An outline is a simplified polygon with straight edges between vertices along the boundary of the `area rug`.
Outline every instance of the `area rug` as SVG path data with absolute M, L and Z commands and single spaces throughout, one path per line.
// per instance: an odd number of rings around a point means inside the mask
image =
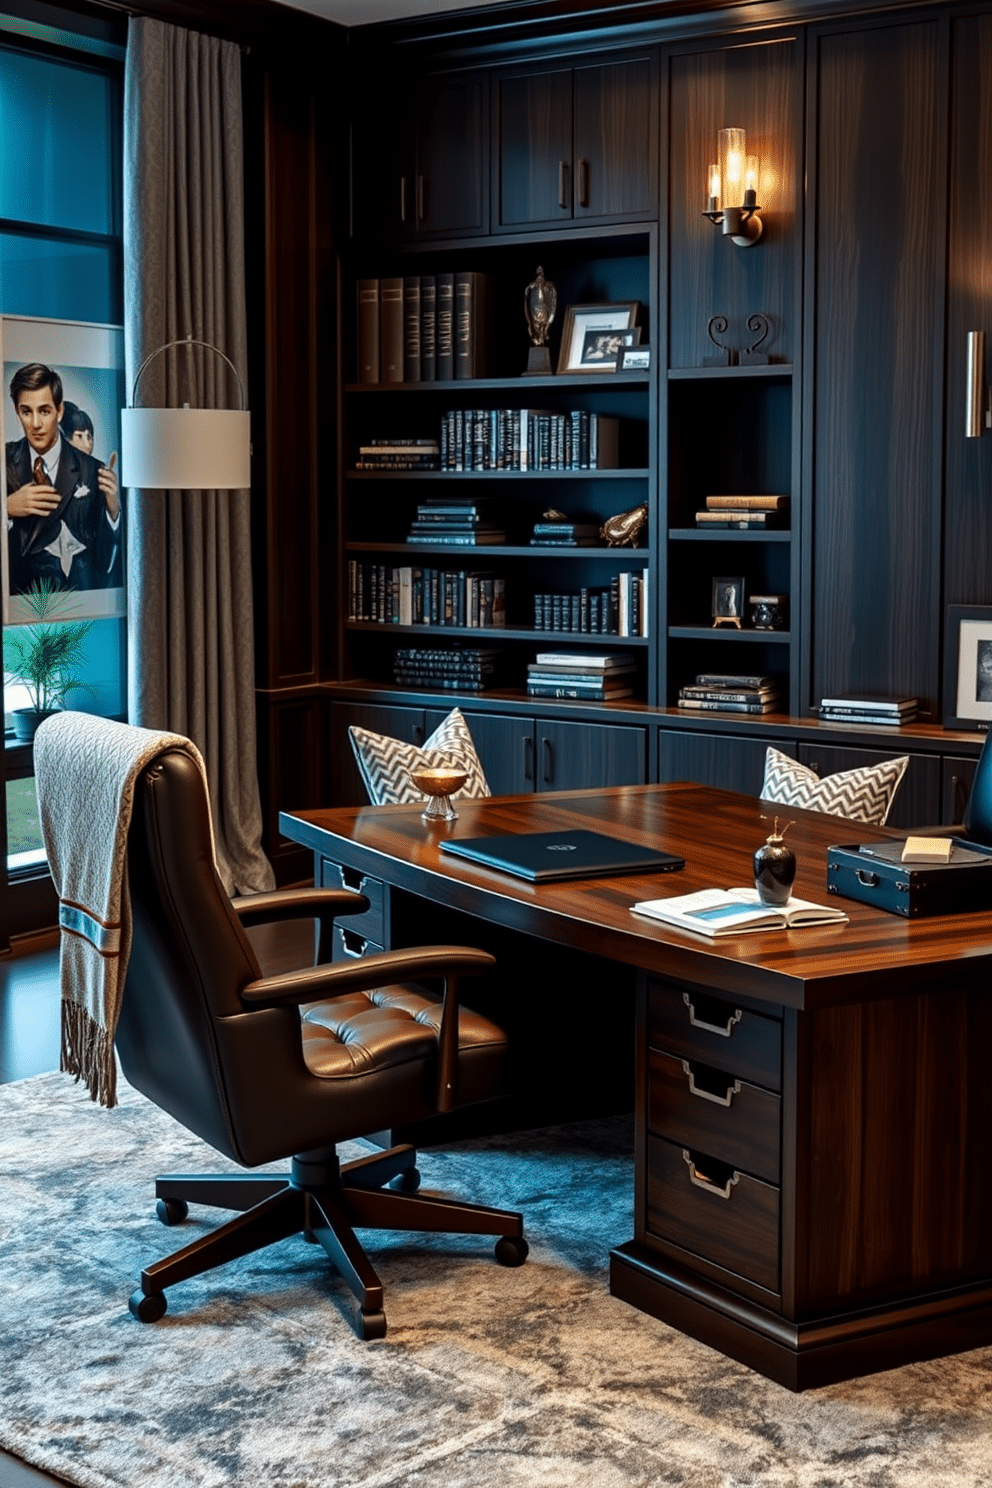
M 134 1322 L 125 1304 L 143 1265 L 177 1243 L 155 1220 L 151 1181 L 158 1171 L 215 1169 L 212 1152 L 130 1089 L 114 1112 L 99 1109 L 66 1076 L 46 1075 L 0 1088 L 0 1444 L 24 1460 L 86 1488 L 332 1488 L 724 1488 L 754 1483 L 782 1488 L 960 1488 L 992 1484 L 992 1348 L 795 1396 L 608 1295 L 608 1250 L 631 1236 L 631 1124 L 624 1120 L 583 1124 L 461 1144 L 421 1154 L 424 1188 L 522 1209 L 532 1248 L 529 1263 L 514 1271 L 497 1266 L 486 1239 L 379 1235 L 371 1247 L 386 1287 L 388 1337 L 362 1345 L 350 1330 L 343 1290 L 317 1248 L 294 1239 L 171 1291 L 167 1317 L 154 1327 Z

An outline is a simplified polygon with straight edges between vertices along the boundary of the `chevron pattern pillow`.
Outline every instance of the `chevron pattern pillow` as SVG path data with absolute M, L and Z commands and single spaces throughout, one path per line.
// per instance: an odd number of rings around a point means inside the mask
M 822 779 L 812 770 L 770 746 L 767 750 L 764 781 L 761 792 L 761 799 L 779 804 L 841 816 L 850 820 L 879 825 L 884 824 L 908 764 L 908 755 L 873 765 L 833 774 Z
M 376 805 L 417 803 L 423 801 L 423 794 L 413 783 L 410 772 L 419 765 L 455 765 L 468 771 L 468 780 L 453 798 L 482 798 L 491 794 L 467 724 L 459 709 L 455 707 L 421 747 L 355 726 L 348 727 L 351 745 L 371 802 Z

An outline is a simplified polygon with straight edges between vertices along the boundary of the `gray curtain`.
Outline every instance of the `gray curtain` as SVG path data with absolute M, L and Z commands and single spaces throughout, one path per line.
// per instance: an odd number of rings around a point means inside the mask
M 125 72 L 124 167 L 125 342 L 129 389 L 144 358 L 172 341 L 190 336 L 216 346 L 232 360 L 247 389 L 243 206 L 243 154 L 239 50 L 232 44 L 145 18 L 131 18 Z M 219 872 L 230 893 L 269 889 L 275 878 L 260 846 L 261 818 L 256 765 L 249 492 L 130 491 L 128 508 L 129 714 L 131 723 L 183 733 L 195 742 L 205 758 L 211 795 Z M 155 358 L 141 379 L 136 403 L 155 407 L 237 407 L 237 383 L 222 360 L 207 350 L 183 348 Z

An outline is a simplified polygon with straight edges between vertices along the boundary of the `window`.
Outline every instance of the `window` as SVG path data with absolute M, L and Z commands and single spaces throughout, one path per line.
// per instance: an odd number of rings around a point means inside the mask
M 122 74 L 124 27 L 118 23 L 65 15 L 66 31 L 5 15 L 0 17 L 0 315 L 39 321 L 85 322 L 93 326 L 119 325 L 123 319 L 122 210 Z M 39 872 L 44 860 L 37 817 L 29 747 L 17 744 L 11 733 L 12 711 L 28 702 L 25 688 L 9 681 L 3 689 L 7 856 L 6 869 L 10 883 Z M 124 618 L 110 606 L 88 632 L 80 675 L 86 690 L 68 699 L 104 715 L 122 717 L 126 709 Z M 20 437 L 7 391 L 7 376 L 2 389 L 6 440 Z M 94 448 L 93 454 L 106 462 L 109 452 Z M 46 6 L 48 20 L 58 13 Z M 46 363 L 58 370 L 55 356 Z

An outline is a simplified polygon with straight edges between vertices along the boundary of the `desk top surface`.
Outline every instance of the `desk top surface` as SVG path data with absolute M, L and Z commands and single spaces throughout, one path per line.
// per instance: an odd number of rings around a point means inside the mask
M 992 912 L 909 921 L 847 899 L 827 898 L 826 851 L 829 846 L 879 840 L 893 834 L 831 816 L 779 807 L 779 819 L 791 821 L 788 839 L 799 860 L 794 894 L 813 901 L 840 905 L 850 917 L 848 924 L 727 936 L 713 941 L 631 914 L 631 905 L 640 900 L 673 896 L 704 888 L 728 888 L 753 883 L 752 854 L 771 831 L 775 807 L 751 797 L 695 785 L 677 784 L 456 801 L 459 818 L 452 824 L 425 824 L 420 806 L 339 808 L 282 813 L 280 831 L 342 865 L 439 904 L 479 916 L 505 927 L 659 973 L 793 1007 L 808 1008 L 866 997 L 893 996 L 934 985 L 935 979 L 992 990 Z M 439 852 L 444 838 L 560 830 L 581 827 L 684 856 L 686 869 L 675 873 L 630 875 L 536 885 Z

